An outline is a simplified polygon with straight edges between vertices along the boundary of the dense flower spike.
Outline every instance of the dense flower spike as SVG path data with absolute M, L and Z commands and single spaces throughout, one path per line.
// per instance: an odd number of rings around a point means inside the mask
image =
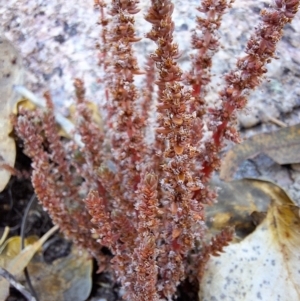
M 138 91 L 134 83 L 134 77 L 143 73 L 139 68 L 134 53 L 132 44 L 140 40 L 135 34 L 134 23 L 134 15 L 139 12 L 138 5 L 138 1 L 117 1 L 112 1 L 111 6 L 108 11 L 111 17 L 107 27 L 107 49 L 110 50 L 109 62 L 107 62 L 107 73 L 110 79 L 108 83 L 108 102 L 107 106 L 109 113 L 109 123 L 112 127 L 109 129 L 110 139 L 110 145 L 112 153 L 111 159 L 118 168 L 119 184 L 120 193 L 118 198 L 120 199 L 119 206 L 128 212 L 132 211 L 134 195 L 133 193 L 137 187 L 140 175 L 138 170 L 145 148 L 143 139 L 144 119 L 140 114 L 140 110 L 137 106 L 139 95 Z
M 220 253 L 223 252 L 223 248 L 229 244 L 229 243 L 233 238 L 233 234 L 234 230 L 230 228 L 225 228 L 211 240 L 210 244 L 204 245 L 202 251 L 200 258 L 198 258 L 199 262 L 198 273 L 198 277 L 201 278 L 204 272 L 205 266 L 205 265 L 209 259 L 210 256 L 220 256 Z
M 159 203 L 157 197 L 157 190 L 158 180 L 153 171 L 145 171 L 142 177 L 142 181 L 139 186 L 138 193 L 139 196 L 135 207 L 138 213 L 139 220 L 138 221 L 137 230 L 139 234 L 133 256 L 133 265 L 132 265 L 134 273 L 132 279 L 138 281 L 133 287 L 133 292 L 127 296 L 132 300 L 138 301 L 144 299 L 156 301 L 160 299 L 156 288 L 158 276 L 158 268 L 156 262 L 157 258 L 159 255 L 159 250 L 157 246 L 157 242 L 159 237 L 159 214 L 160 216 Z
M 198 10 L 204 16 L 197 16 L 197 28 L 193 34 L 191 43 L 193 49 L 198 51 L 192 55 L 192 69 L 186 77 L 187 81 L 193 88 L 193 95 L 195 100 L 193 105 L 197 113 L 197 116 L 202 117 L 204 113 L 204 109 L 203 106 L 205 102 L 204 98 L 206 94 L 205 87 L 209 84 L 211 76 L 210 71 L 212 63 L 212 57 L 219 50 L 220 45 L 217 34 L 221 23 L 222 17 L 228 7 L 232 4 L 234 0 L 207 0 L 202 2 Z
M 99 262 L 99 271 L 106 269 L 113 272 L 125 290 L 124 299 L 142 301 L 173 300 L 178 284 L 187 278 L 194 280 L 201 275 L 210 256 L 217 256 L 233 237 L 232 229 L 223 229 L 207 246 L 204 242 L 205 228 L 204 204 L 213 204 L 217 194 L 209 189 L 209 179 L 220 164 L 219 153 L 226 139 L 238 141 L 238 134 L 234 126 L 236 111 L 244 107 L 249 92 L 259 85 L 266 71 L 266 65 L 275 55 L 276 45 L 282 34 L 283 26 L 292 20 L 299 8 L 299 0 L 275 0 L 274 8 L 262 9 L 261 16 L 262 20 L 247 44 L 246 55 L 237 61 L 236 69 L 225 75 L 226 86 L 219 92 L 219 107 L 212 107 L 205 102 L 206 89 L 211 77 L 210 70 L 213 56 L 220 47 L 217 34 L 223 15 L 233 0 L 203 0 L 198 9 L 200 14 L 196 20 L 196 28 L 192 35 L 192 69 L 185 75 L 177 62 L 181 52 L 173 39 L 175 25 L 172 16 L 174 5 L 171 0 L 152 0 L 145 18 L 153 27 L 146 37 L 155 43 L 157 49 L 147 59 L 144 72 L 139 69 L 133 47 L 141 38 L 136 36 L 134 25 L 140 4 L 135 0 L 111 0 L 109 6 L 103 0 L 95 0 L 95 5 L 100 11 L 99 23 L 103 29 L 97 46 L 99 50 L 99 64 L 103 69 L 106 77 L 100 81 L 105 85 L 104 125 L 95 122 L 85 96 L 83 81 L 75 79 L 77 115 L 76 120 L 76 141 L 81 141 L 80 145 L 60 138 L 54 120 L 53 107 L 49 94 L 45 95 L 48 105 L 47 111 L 21 112 L 16 127 L 18 135 L 24 140 L 25 151 L 33 160 L 33 183 L 37 196 L 54 221 L 68 237 L 81 246 L 88 249 Z M 144 88 L 136 87 L 135 76 L 144 76 L 145 81 Z M 102 246 L 108 247 L 113 255 L 105 259 L 101 251 Z M 111 259 L 108 267 L 107 259 Z
M 92 228 L 91 217 L 84 208 L 80 191 L 80 187 L 75 184 L 78 180 L 78 175 L 72 172 L 73 168 L 67 154 L 66 150 L 59 137 L 51 108 L 52 107 L 50 99 L 48 95 L 46 95 L 50 109 L 45 112 L 23 112 L 19 118 L 16 127 L 19 137 L 23 138 L 25 142 L 25 153 L 33 159 L 33 168 L 32 181 L 35 192 L 52 219 L 54 223 L 60 225 L 61 230 L 78 245 L 89 250 L 103 268 L 106 260 L 101 251 L 101 247 L 92 236 L 90 229 Z M 45 134 L 48 136 L 45 141 Z M 44 146 L 48 143 L 48 147 Z
M 219 94 L 222 105 L 217 108 L 210 108 L 208 111 L 210 121 L 208 127 L 212 134 L 212 141 L 207 141 L 204 148 L 202 165 L 200 176 L 203 182 L 210 178 L 213 171 L 218 169 L 220 162 L 219 154 L 224 144 L 225 138 L 239 143 L 239 136 L 235 127 L 237 110 L 241 110 L 245 107 L 249 93 L 259 85 L 267 71 L 266 66 L 275 55 L 276 45 L 281 38 L 283 33 L 283 27 L 292 20 L 299 8 L 299 1 L 281 0 L 283 1 L 275 1 L 275 6 L 261 11 L 261 22 L 256 28 L 254 33 L 250 38 L 247 44 L 244 57 L 238 59 L 236 65 L 236 69 L 225 75 L 226 86 Z M 194 197 L 201 201 L 207 198 L 206 194 L 202 195 L 198 190 Z
M 182 85 L 182 71 L 176 61 L 179 56 L 178 46 L 173 41 L 174 22 L 172 20 L 173 4 L 170 0 L 153 2 L 145 19 L 152 24 L 152 30 L 146 35 L 157 44 L 157 50 L 150 56 L 156 63 L 159 74 L 158 82 L 159 91 L 157 110 L 159 114 L 157 132 L 161 139 L 165 141 L 165 147 L 162 160 L 163 174 L 161 182 L 165 207 L 165 221 L 169 226 L 165 233 L 165 237 L 172 242 L 171 245 L 166 246 L 164 251 L 166 259 L 170 263 L 165 265 L 173 268 L 162 268 L 163 272 L 162 282 L 171 284 L 164 287 L 164 294 L 169 296 L 174 294 L 174 289 L 184 277 L 183 260 L 193 247 L 197 233 L 201 233 L 200 229 L 202 217 L 202 206 L 192 199 L 193 192 L 202 188 L 202 184 L 194 177 L 193 170 L 195 163 L 195 149 L 191 139 L 192 129 L 195 122 L 196 112 L 192 110 L 194 99 L 191 92 Z M 178 257 L 169 256 L 170 254 L 178 252 Z
M 238 141 L 238 136 L 235 129 L 231 124 L 234 123 L 236 111 L 245 107 L 247 95 L 261 83 L 264 75 L 267 71 L 266 66 L 275 55 L 276 46 L 283 34 L 283 27 L 292 20 L 298 9 L 299 5 L 299 1 L 291 0 L 277 0 L 273 8 L 264 9 L 260 12 L 262 21 L 257 27 L 254 33 L 250 38 L 247 44 L 245 51 L 247 55 L 239 59 L 236 65 L 236 69 L 225 75 L 226 87 L 219 93 L 222 103 L 222 108 L 214 109 L 211 110 L 211 118 L 212 122 L 210 127 L 213 132 L 213 143 L 215 148 L 214 152 L 216 156 L 212 157 L 209 161 L 204 162 L 204 172 L 209 175 L 214 164 L 219 165 L 213 162 L 218 161 L 217 154 L 221 149 L 224 138 L 226 138 L 234 141 Z

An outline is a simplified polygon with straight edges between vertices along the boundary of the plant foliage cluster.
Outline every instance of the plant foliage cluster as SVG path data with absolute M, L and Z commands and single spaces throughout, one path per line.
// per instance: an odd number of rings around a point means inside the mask
M 244 55 L 237 60 L 235 69 L 224 76 L 225 84 L 218 93 L 218 106 L 206 102 L 207 87 L 210 82 L 212 58 L 219 48 L 218 30 L 225 12 L 233 2 L 228 0 L 203 0 L 199 6 L 191 43 L 191 70 L 184 74 L 177 61 L 181 53 L 173 39 L 175 25 L 172 16 L 174 5 L 171 0 L 152 0 L 145 19 L 153 27 L 144 38 L 137 37 L 135 30 L 135 15 L 139 10 L 138 0 L 111 0 L 109 5 L 100 0 L 96 0 L 95 5 L 100 11 L 99 23 L 102 27 L 101 40 L 98 44 L 100 63 L 105 73 L 106 97 L 104 127 L 94 121 L 85 96 L 84 84 L 80 79 L 75 80 L 77 105 L 76 134 L 81 139 L 67 142 L 60 138 L 56 126 L 53 106 L 49 94 L 44 94 L 48 104 L 48 110 L 22 111 L 16 125 L 18 134 L 24 141 L 26 153 L 33 159 L 33 170 L 32 181 L 39 200 L 63 233 L 77 244 L 87 249 L 98 261 L 100 270 L 111 269 L 126 291 L 125 300 L 171 300 L 179 283 L 188 277 L 195 279 L 201 274 L 210 254 L 215 255 L 231 240 L 232 232 L 226 228 L 208 245 L 204 243 L 205 229 L 204 206 L 215 202 L 216 193 L 210 189 L 208 184 L 212 174 L 220 165 L 219 153 L 227 139 L 236 142 L 240 140 L 235 126 L 237 110 L 244 109 L 249 92 L 258 86 L 267 70 L 266 66 L 275 55 L 276 45 L 282 36 L 284 25 L 290 22 L 298 10 L 299 0 L 275 0 L 274 6 L 261 11 L 261 21 L 248 41 Z M 138 64 L 133 45 L 145 38 L 150 39 L 156 44 L 156 50 L 149 56 L 147 66 L 142 70 Z M 145 80 L 142 88 L 135 84 L 135 78 L 143 76 Z M 108 248 L 113 256 L 105 255 L 103 247 Z M 155 133 L 153 139 L 149 138 L 148 132 Z

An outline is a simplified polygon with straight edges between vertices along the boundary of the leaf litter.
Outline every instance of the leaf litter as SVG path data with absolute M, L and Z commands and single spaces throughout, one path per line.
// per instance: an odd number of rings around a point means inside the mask
M 10 178 L 11 174 L 9 170 L 3 168 L 3 165 L 14 166 L 16 154 L 15 140 L 9 135 L 12 131 L 13 127 L 10 120 L 10 115 L 12 112 L 13 107 L 18 99 L 18 94 L 14 91 L 13 86 L 18 85 L 23 83 L 23 71 L 22 60 L 16 48 L 5 38 L 0 36 L 0 193 L 4 189 Z
M 259 195 L 255 194 L 251 197 L 251 189 L 259 189 L 264 193 L 261 195 L 268 195 L 269 199 L 260 210 L 264 210 L 265 205 L 268 207 L 266 215 L 254 231 L 240 241 L 231 244 L 224 248 L 224 252 L 218 257 L 211 257 L 207 264 L 206 269 L 200 283 L 199 300 L 203 301 L 214 300 L 248 301 L 257 300 L 276 300 L 287 301 L 300 299 L 300 271 L 299 267 L 300 261 L 300 223 L 299 208 L 289 197 L 285 191 L 278 186 L 270 182 L 253 180 L 250 191 L 245 188 L 246 196 L 248 193 L 254 202 L 245 209 L 239 210 L 241 204 L 243 204 L 244 200 L 239 201 L 237 206 L 233 203 L 232 208 L 238 208 L 232 215 L 239 215 L 241 210 L 242 216 L 247 211 L 249 216 L 251 210 L 259 208 L 261 204 L 265 202 Z M 235 188 L 231 189 L 236 192 L 243 186 L 240 182 Z M 241 194 L 237 193 L 240 198 Z M 253 209 L 249 208 L 253 205 Z
M 21 237 L 12 237 L 5 241 L 0 250 L 0 266 L 5 269 L 23 283 L 24 280 L 21 273 L 26 266 L 30 275 L 32 284 L 39 297 L 39 301 L 63 301 L 65 300 L 80 301 L 86 300 L 90 294 L 92 286 L 92 260 L 86 251 L 80 250 L 73 245 L 71 253 L 68 256 L 54 260 L 51 264 L 45 262 L 42 255 L 39 251 L 44 242 L 59 228 L 55 226 L 39 239 L 35 236 L 28 237 L 25 241 L 26 247 L 21 251 Z M 9 293 L 9 282 L 4 279 L 0 279 L 0 301 L 5 301 Z
M 287 164 L 300 163 L 300 124 L 298 124 L 293 126 L 287 127 L 274 132 L 255 135 L 242 143 L 234 146 L 231 150 L 229 150 L 223 159 L 220 171 L 220 178 L 226 181 L 232 180 L 235 173 L 241 163 L 245 160 L 256 156 L 261 153 L 265 154 L 281 165 Z

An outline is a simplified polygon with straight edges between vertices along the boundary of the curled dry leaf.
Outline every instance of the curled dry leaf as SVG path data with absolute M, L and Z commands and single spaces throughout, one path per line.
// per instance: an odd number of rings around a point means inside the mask
M 245 237 L 255 230 L 261 219 L 265 217 L 267 211 L 270 204 L 273 199 L 279 196 L 288 203 L 290 200 L 289 196 L 277 185 L 271 182 L 263 180 L 249 178 L 230 182 L 223 182 L 216 178 L 211 181 L 212 186 L 218 189 L 218 202 L 212 206 L 205 206 L 205 215 L 207 219 L 207 224 L 209 231 L 208 239 L 209 239 L 226 227 L 234 227 L 237 241 Z
M 2 249 L 1 247 L 0 260 L 1 267 L 5 268 L 8 272 L 14 276 L 16 276 L 20 274 L 28 264 L 37 251 L 40 249 L 43 244 L 52 234 L 58 230 L 58 226 L 54 226 L 38 240 L 28 245 L 21 251 L 21 242 L 20 238 L 12 238 L 6 243 Z M 7 297 L 9 293 L 9 282 L 4 279 L 0 279 L 0 301 L 4 301 Z M 33 240 L 29 240 L 29 242 Z
M 9 238 L 0 247 L 0 266 L 6 269 L 12 274 L 17 277 L 18 281 L 23 282 L 23 278 L 20 272 L 27 266 L 33 286 L 38 294 L 40 301 L 52 301 L 50 300 L 61 301 L 69 300 L 76 301 L 83 301 L 87 299 L 91 291 L 92 285 L 92 268 L 93 270 L 92 260 L 87 251 L 80 250 L 73 245 L 71 253 L 67 256 L 56 260 L 50 264 L 44 262 L 41 252 L 37 252 L 40 248 L 42 244 L 53 232 L 57 230 L 57 226 L 55 226 L 40 239 L 35 236 L 31 236 L 25 239 L 25 244 L 26 248 L 21 252 L 21 237 L 18 236 Z M 9 283 L 4 279 L 0 279 L 0 301 L 5 300 L 8 295 Z
M 284 128 L 274 132 L 256 135 L 250 138 L 243 143 L 235 146 L 229 151 L 223 159 L 220 172 L 220 178 L 226 181 L 232 180 L 235 172 L 240 164 L 247 159 L 252 158 L 261 153 L 263 153 L 267 155 L 279 164 L 285 164 L 300 163 L 300 124 L 293 126 Z
M 218 257 L 211 257 L 208 263 L 200 284 L 199 300 L 203 301 L 214 300 L 248 301 L 259 300 L 279 300 L 283 301 L 300 300 L 300 255 L 299 251 L 300 247 L 300 227 L 299 208 L 288 197 L 286 193 L 278 187 L 270 192 L 273 195 L 271 204 L 268 210 L 266 217 L 253 233 L 252 233 L 239 243 L 234 243 L 224 248 L 224 252 Z M 269 191 L 268 185 L 262 184 L 262 191 Z
M 37 107 L 46 108 L 46 102 L 44 98 L 40 98 L 38 97 L 24 86 L 20 85 L 16 85 L 18 86 L 14 86 L 14 91 L 18 93 L 22 98 L 19 104 L 13 108 L 13 112 L 16 114 L 20 108 L 25 108 L 33 111 Z M 75 142 L 80 146 L 85 146 L 82 142 L 79 133 L 74 135 L 75 127 L 73 122 L 67 118 L 63 116 L 60 112 L 54 109 L 54 116 L 56 121 L 61 127 L 60 135 L 68 138 L 73 137 Z
M 13 236 L 6 240 L 0 247 L 0 258 L 7 257 L 8 259 L 8 261 L 17 256 L 18 256 L 21 251 L 21 237 L 19 236 Z M 29 245 L 31 245 L 39 240 L 40 239 L 36 236 L 30 236 L 27 238 L 25 238 L 24 243 L 25 247 Z
M 14 85 L 18 85 L 23 83 L 23 74 L 22 59 L 13 45 L 6 39 L 0 36 L 0 192 L 4 189 L 10 178 L 10 172 L 2 168 L 1 169 L 1 164 L 6 164 L 10 166 L 14 166 L 16 154 L 15 143 L 14 139 L 9 136 L 12 130 L 12 126 L 10 120 L 10 115 L 14 105 L 18 99 L 18 94 L 13 90 Z
M 103 122 L 102 118 L 100 114 L 100 111 L 96 103 L 92 102 L 86 101 L 86 107 L 91 111 L 92 115 L 92 120 L 99 126 L 99 130 L 103 130 Z M 67 118 L 71 123 L 75 125 L 78 120 L 76 120 L 76 106 L 73 104 L 71 104 L 69 108 L 69 114 Z M 61 136 L 66 138 L 70 138 L 73 136 L 72 135 L 64 130 L 64 127 L 60 125 L 59 134 Z
M 68 300 L 77 301 L 83 301 L 87 299 L 90 294 L 92 287 L 92 271 L 93 269 L 92 260 L 87 251 L 78 249 L 74 244 L 71 252 L 68 256 L 54 260 L 51 264 L 45 263 L 41 255 L 36 256 L 29 264 L 27 268 L 31 278 L 32 284 L 36 291 L 40 301 L 64 301 Z

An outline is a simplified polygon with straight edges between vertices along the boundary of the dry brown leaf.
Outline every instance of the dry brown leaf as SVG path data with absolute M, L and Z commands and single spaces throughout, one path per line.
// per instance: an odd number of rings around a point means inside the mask
M 99 108 L 97 104 L 96 103 L 87 101 L 86 104 L 87 107 L 90 111 L 91 109 L 92 116 L 92 120 L 101 128 L 103 128 L 103 123 L 102 118 L 99 112 Z M 76 105 L 72 104 L 71 104 L 69 108 L 69 120 L 75 124 L 76 120 Z
M 103 128 L 103 121 L 99 111 L 99 108 L 96 103 L 87 101 L 86 105 L 89 110 L 91 111 L 92 115 L 92 120 L 99 126 L 99 130 L 102 130 Z M 67 119 L 73 124 L 75 125 L 76 123 L 76 106 L 73 104 L 71 104 L 69 108 L 69 115 Z M 70 133 L 67 133 L 61 126 L 59 130 L 59 135 L 66 138 L 71 138 Z
M 211 236 L 208 234 L 208 241 L 214 235 L 226 227 L 234 227 L 238 239 L 243 238 L 255 230 L 256 227 L 260 220 L 265 217 L 265 214 L 272 200 L 279 196 L 287 202 L 291 202 L 289 196 L 277 185 L 271 182 L 257 179 L 245 179 L 228 182 L 223 182 L 215 178 L 211 183 L 211 185 L 218 188 L 218 202 L 212 206 L 205 206 L 205 212 L 207 223 Z
M 18 114 L 18 113 L 21 109 L 25 109 L 31 111 L 35 110 L 38 107 L 33 102 L 26 98 L 22 97 L 20 99 L 13 108 L 13 109 L 12 113 L 16 115 Z
M 6 240 L 0 247 L 0 256 L 4 256 L 4 255 L 10 258 L 13 258 L 17 256 L 21 251 L 21 242 L 22 238 L 19 236 L 13 236 Z M 24 239 L 24 243 L 25 247 L 34 243 L 38 241 L 40 239 L 36 236 L 31 236 L 29 237 Z
M 268 194 L 272 197 L 272 201 L 265 218 L 256 230 L 239 243 L 234 243 L 224 248 L 224 252 L 218 257 L 211 257 L 208 263 L 200 284 L 199 300 L 204 301 L 212 300 L 217 301 L 229 300 L 236 301 L 271 300 L 279 300 L 283 301 L 300 300 L 300 289 L 299 285 L 300 281 L 300 255 L 299 251 L 300 247 L 300 224 L 299 209 L 282 189 L 277 186 L 270 186 L 268 182 L 258 182 L 254 184 L 261 188 L 263 192 Z
M 36 256 L 33 261 L 31 261 L 27 268 L 29 272 L 33 286 L 36 291 L 40 301 L 64 301 L 68 300 L 77 301 L 83 301 L 87 299 L 90 294 L 92 286 L 92 260 L 87 251 L 80 250 L 74 246 L 73 246 L 70 254 L 66 257 L 60 258 L 54 261 L 50 264 L 45 263 L 42 258 L 42 256 Z
M 10 116 L 12 109 L 18 98 L 17 94 L 14 90 L 12 86 L 22 84 L 23 80 L 23 74 L 22 59 L 15 48 L 8 40 L 3 37 L 0 37 L 0 164 L 6 164 L 10 166 L 14 166 L 16 154 L 15 143 L 14 139 L 9 136 L 12 130 L 12 126 L 10 120 Z M 4 189 L 11 176 L 10 172 L 0 167 L 0 192 Z
M 226 181 L 232 180 L 235 172 L 240 164 L 247 159 L 252 158 L 261 153 L 263 153 L 267 155 L 279 164 L 285 164 L 300 163 L 300 124 L 293 126 L 284 128 L 275 132 L 256 135 L 248 139 L 241 144 L 234 146 L 226 155 L 223 159 L 220 172 L 220 178 Z
M 17 254 L 18 250 L 21 250 L 20 243 L 20 239 L 14 240 L 16 239 L 11 239 L 11 247 L 8 243 L 3 250 L 3 254 L 0 254 L 0 259 L 1 267 L 5 268 L 6 270 L 14 276 L 16 276 L 20 274 L 28 264 L 37 251 L 38 251 L 43 244 L 54 232 L 58 230 L 58 226 L 55 226 L 52 228 L 37 241 L 25 247 L 22 251 Z M 0 279 L 0 301 L 4 301 L 9 293 L 9 282 L 4 279 Z M 16 244 L 18 240 L 18 247 Z
M 54 108 L 54 112 L 55 119 L 59 127 L 59 135 L 68 139 L 73 138 L 76 143 L 83 148 L 84 145 L 81 140 L 80 135 L 76 132 L 74 136 L 76 119 L 75 114 L 75 106 L 71 105 L 69 108 L 69 117 L 67 118 Z M 46 104 L 45 100 L 39 98 L 25 87 L 20 85 L 14 88 L 22 97 L 14 107 L 12 113 L 17 114 L 20 108 L 24 108 L 28 110 L 33 110 L 38 107 L 45 108 Z M 98 107 L 95 103 L 87 102 L 87 108 L 91 109 L 92 115 L 92 120 L 98 125 L 100 132 L 103 128 L 102 119 Z
M 58 259 L 50 264 L 44 263 L 41 253 L 36 253 L 41 246 L 52 233 L 58 229 L 54 227 L 39 240 L 37 236 L 31 236 L 25 239 L 25 249 L 21 252 L 21 237 L 12 237 L 3 244 L 0 249 L 0 266 L 4 268 L 16 277 L 20 281 L 24 280 L 20 272 L 27 266 L 33 286 L 38 294 L 40 301 L 52 301 L 50 300 L 61 301 L 69 300 L 76 301 L 85 301 L 91 292 L 92 284 L 92 260 L 87 252 L 79 249 L 74 246 L 72 248 L 72 252 L 66 257 Z M 0 301 L 5 300 L 8 295 L 9 289 L 9 283 L 4 279 L 0 279 Z

